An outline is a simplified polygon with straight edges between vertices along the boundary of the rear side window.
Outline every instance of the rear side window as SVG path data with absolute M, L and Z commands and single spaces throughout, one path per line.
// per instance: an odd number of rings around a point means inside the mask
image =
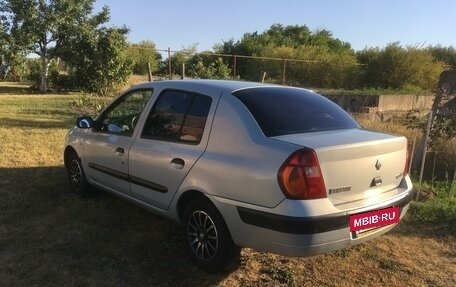
M 342 129 L 360 128 L 359 124 L 339 106 L 324 97 L 306 90 L 278 87 L 262 87 L 240 90 L 233 93 L 247 108 L 252 114 L 262 130 L 264 134 L 268 137 L 291 134 Z
M 160 95 L 147 118 L 141 137 L 146 138 L 168 141 L 180 142 L 184 142 L 192 144 L 197 144 L 201 141 L 206 121 L 212 101 L 210 97 L 198 94 L 172 90 L 166 90 Z

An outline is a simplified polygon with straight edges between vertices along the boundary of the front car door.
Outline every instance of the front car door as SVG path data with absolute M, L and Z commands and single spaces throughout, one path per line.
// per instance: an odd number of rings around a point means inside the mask
M 136 130 L 136 125 L 143 110 L 152 93 L 151 89 L 144 90 L 135 90 L 127 92 L 110 105 L 95 121 L 93 128 L 87 132 L 84 143 L 84 152 L 83 163 L 86 174 L 90 181 L 104 188 L 123 193 L 130 194 L 130 187 L 128 179 L 128 153 L 133 141 Z
M 146 118 L 143 129 L 131 147 L 129 158 L 129 171 L 132 195 L 136 198 L 160 209 L 166 210 L 184 178 L 197 160 L 202 154 L 206 148 L 211 118 L 216 109 L 212 104 L 212 98 L 205 95 L 178 90 L 167 89 L 161 92 Z

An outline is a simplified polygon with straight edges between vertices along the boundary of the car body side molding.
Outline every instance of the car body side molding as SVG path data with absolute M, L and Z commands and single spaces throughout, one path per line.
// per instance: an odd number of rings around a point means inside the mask
M 161 193 L 165 193 L 169 190 L 164 186 L 156 183 L 145 180 L 138 177 L 132 176 L 122 172 L 106 167 L 94 163 L 90 163 L 87 165 L 91 168 L 109 175 L 118 178 L 122 180 L 128 181 L 133 184 L 136 184 L 141 186 Z
M 159 192 L 163 193 L 167 193 L 168 191 L 167 187 L 153 182 L 142 179 L 138 177 L 132 176 L 130 174 L 129 178 L 130 182 L 134 184 L 139 185 L 146 188 Z
M 93 169 L 104 173 L 117 178 L 128 181 L 129 178 L 127 173 L 124 173 L 107 167 L 103 166 L 90 162 L 89 161 L 88 166 Z

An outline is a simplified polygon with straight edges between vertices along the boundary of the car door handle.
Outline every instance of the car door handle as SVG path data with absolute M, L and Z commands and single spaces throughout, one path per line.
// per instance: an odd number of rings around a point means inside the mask
M 171 167 L 175 169 L 183 169 L 185 165 L 185 161 L 183 159 L 177 158 L 175 158 L 171 160 Z
M 118 147 L 115 152 L 116 155 L 118 156 L 122 156 L 125 152 L 123 148 L 119 147 Z

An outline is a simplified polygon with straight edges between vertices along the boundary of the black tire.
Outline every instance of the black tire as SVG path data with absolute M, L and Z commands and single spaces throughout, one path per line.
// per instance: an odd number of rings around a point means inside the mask
M 183 234 L 185 247 L 192 261 L 199 267 L 209 273 L 214 273 L 221 272 L 234 267 L 239 262 L 240 248 L 235 245 L 221 215 L 214 205 L 209 200 L 199 199 L 195 199 L 188 204 L 185 209 L 183 215 Z
M 66 167 L 68 174 L 72 191 L 79 196 L 83 196 L 89 194 L 91 190 L 91 187 L 86 178 L 80 159 L 75 152 L 71 152 L 66 161 Z

